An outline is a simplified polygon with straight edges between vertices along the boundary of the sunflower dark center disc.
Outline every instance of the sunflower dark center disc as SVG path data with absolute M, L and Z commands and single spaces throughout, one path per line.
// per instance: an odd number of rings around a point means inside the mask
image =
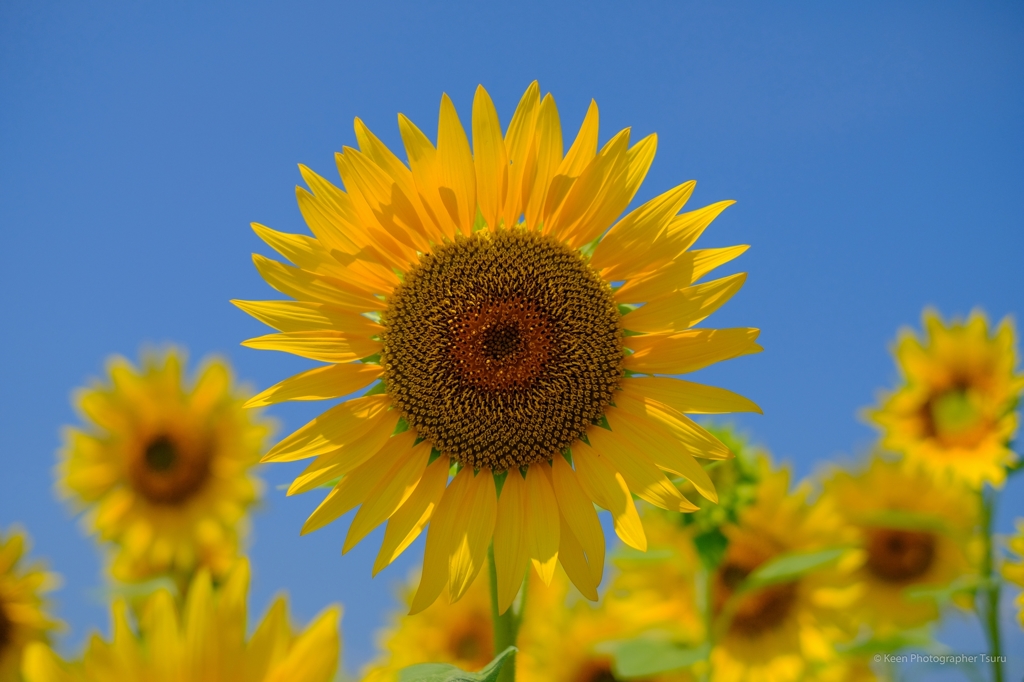
M 151 503 L 161 505 L 175 505 L 183 503 L 199 491 L 209 477 L 211 456 L 206 448 L 184 446 L 167 435 L 158 435 L 147 443 L 129 465 L 129 472 L 134 488 Z
M 572 445 L 605 410 L 622 376 L 623 359 L 618 310 L 609 287 L 579 253 L 549 237 L 520 229 L 480 232 L 440 246 L 424 256 L 394 292 L 385 311 L 382 360 L 387 391 L 412 428 L 442 452 L 469 466 L 501 471 L 548 459 Z
M 901 583 L 916 579 L 927 573 L 934 560 L 936 549 L 935 537 L 931 533 L 896 529 L 876 528 L 869 530 L 867 544 L 867 566 L 874 575 L 887 582 Z
M 13 624 L 5 612 L 3 602 L 0 600 L 0 658 L 4 655 L 6 649 L 13 641 Z

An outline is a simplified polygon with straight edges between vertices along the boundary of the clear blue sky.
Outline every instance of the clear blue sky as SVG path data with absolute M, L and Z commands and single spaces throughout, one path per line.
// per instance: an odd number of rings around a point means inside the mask
M 254 220 L 284 231 L 304 230 L 294 199 L 298 162 L 333 176 L 333 152 L 353 143 L 352 117 L 359 116 L 388 143 L 398 146 L 397 111 L 433 131 L 441 92 L 448 92 L 467 120 L 475 86 L 488 87 L 506 124 L 522 91 L 534 78 L 557 99 L 566 128 L 578 126 L 592 96 L 601 106 L 603 139 L 627 125 L 638 135 L 659 133 L 658 155 L 638 199 L 645 199 L 687 179 L 699 180 L 692 206 L 728 198 L 739 201 L 706 234 L 703 245 L 752 244 L 736 266 L 750 272 L 747 286 L 712 322 L 761 327 L 765 352 L 707 371 L 704 378 L 755 398 L 766 413 L 738 421 L 804 475 L 824 459 L 862 452 L 874 435 L 855 415 L 897 376 L 887 348 L 901 324 L 916 323 L 925 304 L 956 314 L 980 305 L 996 318 L 1024 313 L 1021 257 L 1024 246 L 1024 6 L 1017 2 L 589 3 L 61 3 L 6 0 L 0 6 L 0 311 L 0 526 L 21 520 L 67 584 L 57 595 L 60 614 L 72 625 L 64 645 L 78 645 L 90 624 L 106 624 L 105 609 L 91 590 L 100 583 L 98 554 L 51 492 L 60 425 L 74 421 L 68 392 L 102 371 L 105 356 L 115 352 L 135 357 L 142 343 L 171 341 L 187 345 L 194 359 L 213 351 L 231 357 L 241 376 L 262 388 L 305 366 L 301 360 L 239 348 L 239 341 L 264 331 L 227 300 L 273 298 L 251 265 L 250 252 L 264 249 L 247 225 Z M 340 557 L 345 522 L 301 539 L 298 528 L 317 501 L 315 494 L 288 500 L 275 486 L 290 480 L 297 468 L 279 464 L 263 471 L 270 493 L 254 524 L 254 608 L 260 612 L 277 589 L 290 588 L 297 616 L 305 621 L 329 601 L 344 601 L 347 668 L 366 661 L 396 587 L 419 559 L 419 547 L 372 582 L 369 574 L 379 535 Z M 999 518 L 1002 530 L 1024 512 L 1024 482 L 1011 485 Z M 301 405 L 272 410 L 288 430 L 300 425 L 321 406 Z

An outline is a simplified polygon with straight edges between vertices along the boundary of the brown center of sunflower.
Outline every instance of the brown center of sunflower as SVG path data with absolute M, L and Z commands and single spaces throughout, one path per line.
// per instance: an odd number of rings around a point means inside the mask
M 493 657 L 493 642 L 490 618 L 484 614 L 476 613 L 457 626 L 448 635 L 448 650 L 452 657 L 472 671 L 478 670 L 486 665 Z
M 959 383 L 951 388 L 938 392 L 929 398 L 923 407 L 922 416 L 927 434 L 949 447 L 974 447 L 983 439 L 988 429 L 974 394 L 965 383 Z
M 738 597 L 733 609 L 729 626 L 730 632 L 747 637 L 755 637 L 779 627 L 786 619 L 796 602 L 798 585 L 795 581 L 768 586 Z M 716 614 L 721 613 L 751 572 L 767 559 L 745 556 L 726 559 L 716 572 L 713 585 L 714 609 Z
M 578 252 L 537 232 L 517 229 L 479 232 L 439 246 L 422 256 L 390 298 L 383 319 L 385 328 L 381 358 L 387 392 L 417 434 L 464 465 L 501 471 L 548 459 L 572 445 L 604 412 L 622 376 L 623 355 L 618 310 L 609 287 Z
M 934 535 L 926 532 L 880 528 L 872 528 L 867 531 L 867 559 L 866 564 L 871 573 L 885 582 L 902 583 L 911 581 L 927 573 L 935 558 L 936 540 Z
M 187 445 L 166 434 L 160 434 L 147 441 L 130 465 L 130 476 L 134 489 L 151 503 L 161 505 L 180 505 L 199 491 L 209 477 L 211 456 L 208 448 L 191 444 Z
M 611 663 L 608 659 L 602 658 L 600 659 L 591 659 L 586 661 L 574 677 L 572 682 L 619 682 L 619 678 L 615 676 L 611 668 Z
M 2 658 L 6 648 L 13 642 L 14 632 L 14 628 L 13 624 L 5 611 L 3 602 L 0 600 L 0 658 Z

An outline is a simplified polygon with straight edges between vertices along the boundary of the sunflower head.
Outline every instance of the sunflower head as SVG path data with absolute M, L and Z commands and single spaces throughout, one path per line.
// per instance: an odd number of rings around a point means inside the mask
M 717 635 L 711 657 L 715 680 L 769 679 L 783 681 L 801 679 L 815 667 L 835 660 L 834 643 L 851 635 L 849 619 L 842 612 L 856 596 L 856 589 L 849 589 L 845 565 L 821 569 L 784 582 L 775 583 L 748 592 L 738 589 L 761 566 L 784 554 L 815 551 L 846 544 L 851 535 L 829 500 L 808 501 L 809 488 L 805 485 L 790 493 L 788 472 L 781 470 L 766 475 L 758 485 L 756 501 L 740 513 L 738 522 L 723 529 L 729 543 L 722 560 L 711 577 L 711 604 Z
M 55 587 L 60 582 L 56 575 L 45 571 L 40 565 L 27 565 L 24 558 L 29 542 L 26 534 L 16 529 L 9 529 L 5 532 L 0 531 L 0 681 L 17 680 L 24 651 L 32 642 L 44 642 L 48 640 L 51 632 L 60 627 L 60 623 L 45 612 L 44 594 Z
M 224 360 L 208 359 L 192 382 L 183 375 L 183 353 L 172 349 L 162 354 L 146 354 L 139 369 L 117 356 L 109 362 L 108 381 L 80 390 L 75 399 L 86 425 L 67 429 L 58 467 L 58 489 L 78 509 L 87 510 L 89 528 L 117 548 L 112 568 L 115 577 L 124 580 L 144 580 L 167 572 L 186 580 L 198 566 L 206 566 L 217 575 L 223 574 L 235 560 L 247 510 L 256 500 L 261 487 L 253 472 L 271 425 L 254 413 L 243 409 L 243 397 L 233 383 L 230 367 Z
M 616 532 L 629 545 L 642 550 L 647 544 L 632 495 L 677 512 L 697 509 L 676 486 L 684 478 L 698 495 L 716 501 L 715 485 L 695 458 L 729 458 L 728 448 L 686 415 L 759 410 L 755 404 L 729 391 L 666 377 L 760 350 L 755 329 L 694 328 L 736 293 L 746 279 L 742 273 L 703 283 L 702 277 L 747 248 L 692 249 L 693 243 L 731 201 L 681 213 L 695 186 L 686 182 L 625 213 L 654 159 L 656 136 L 634 141 L 626 128 L 599 147 L 597 106 L 592 102 L 575 140 L 565 149 L 556 102 L 534 83 L 525 92 L 504 134 L 491 98 L 481 86 L 475 94 L 469 135 L 448 96 L 442 96 L 436 144 L 403 115 L 398 120 L 407 160 L 401 160 L 356 119 L 358 149 L 347 147 L 335 156 L 343 189 L 304 167 L 298 203 L 313 236 L 283 234 L 256 224 L 256 233 L 294 265 L 255 255 L 256 266 L 271 286 L 295 300 L 234 302 L 278 332 L 244 342 L 249 347 L 288 352 L 327 364 L 283 381 L 260 394 L 250 404 L 345 397 L 372 385 L 366 394 L 340 403 L 272 448 L 267 461 L 314 460 L 289 489 L 293 495 L 332 482 L 334 487 L 303 528 L 312 532 L 357 507 L 344 552 L 384 521 L 389 522 L 375 571 L 385 567 L 428 526 L 423 571 L 411 609 L 422 611 L 443 592 L 458 601 L 478 574 L 493 539 L 501 611 L 511 604 L 531 563 L 546 583 L 559 562 L 583 594 L 595 600 L 604 569 L 604 538 L 593 504 L 611 512 Z
M 919 469 L 876 456 L 863 471 L 853 473 L 835 470 L 825 482 L 825 496 L 855 529 L 860 558 L 851 578 L 861 586 L 860 596 L 851 609 L 856 621 L 868 624 L 882 635 L 923 625 L 939 617 L 938 605 L 933 601 L 912 596 L 910 590 L 924 588 L 943 588 L 975 572 L 978 546 L 976 500 L 970 490 L 957 481 L 940 482 Z
M 467 671 L 477 671 L 489 663 L 495 655 L 489 590 L 486 583 L 477 580 L 469 589 L 463 599 L 452 605 L 436 603 L 416 615 L 394 614 L 389 626 L 378 634 L 378 639 L 381 656 L 362 671 L 365 682 L 387 682 L 396 680 L 401 669 L 411 665 L 430 662 L 450 664 Z M 404 601 L 410 602 L 416 589 L 413 583 L 405 592 Z
M 254 682 L 328 682 L 333 679 L 340 658 L 339 607 L 325 609 L 303 632 L 295 633 L 290 626 L 286 598 L 278 597 L 251 636 L 247 637 L 247 601 L 250 572 L 247 560 L 237 560 L 220 587 L 214 590 L 209 570 L 201 569 L 191 582 L 183 605 L 165 589 L 150 596 L 134 619 L 126 601 L 118 600 L 112 606 L 112 637 L 109 643 L 94 633 L 81 660 L 66 663 L 45 645 L 34 645 L 27 653 L 23 670 L 27 682 L 110 682 L 162 680 L 224 680 L 243 679 Z
M 596 606 L 580 599 L 576 591 L 571 589 L 564 573 L 559 571 L 549 587 L 532 582 L 529 593 L 531 601 L 526 611 L 519 636 L 520 652 L 517 656 L 517 679 L 523 682 L 619 682 L 612 649 L 617 642 L 637 637 L 656 624 L 663 624 L 673 616 L 683 616 L 678 625 L 688 629 L 693 619 L 680 610 L 681 604 L 658 603 L 648 599 L 650 595 L 640 590 L 627 592 L 617 583 L 610 588 L 608 597 Z M 630 677 L 641 682 L 689 682 L 696 678 L 686 670 L 642 678 Z
M 921 339 L 911 330 L 902 331 L 894 351 L 903 379 L 901 387 L 883 397 L 879 406 L 867 412 L 868 417 L 882 432 L 882 446 L 905 456 L 908 460 L 938 475 L 951 475 L 976 488 L 987 482 L 1000 487 L 1005 479 L 1006 467 L 1016 463 L 1016 455 L 1006 446 L 1017 430 L 1018 418 L 1014 410 L 1024 385 L 1024 375 L 1017 373 L 1016 333 L 1008 317 L 990 334 L 987 318 L 976 310 L 965 320 L 955 319 L 947 324 L 935 311 L 925 310 L 924 317 L 925 336 Z

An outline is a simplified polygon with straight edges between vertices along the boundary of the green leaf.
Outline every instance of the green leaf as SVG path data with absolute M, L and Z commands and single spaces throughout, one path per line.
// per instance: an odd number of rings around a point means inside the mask
M 474 673 L 468 672 L 448 664 L 428 663 L 414 665 L 403 669 L 399 673 L 399 682 L 495 682 L 503 666 L 511 657 L 517 649 L 511 645 L 493 659 L 490 663 L 478 672 Z
M 646 678 L 656 675 L 686 668 L 706 659 L 709 653 L 709 645 L 705 644 L 695 647 L 688 647 L 675 642 L 648 638 L 640 638 L 629 640 L 600 644 L 598 650 L 611 655 L 613 660 L 613 671 L 616 677 L 623 679 Z
M 958 594 L 986 588 L 993 582 L 998 582 L 998 577 L 993 581 L 986 581 L 981 576 L 973 575 L 967 575 L 958 578 L 949 583 L 942 585 L 917 585 L 906 588 L 903 592 L 910 601 L 929 600 L 934 600 L 941 604 L 949 602 Z
M 775 584 L 793 581 L 805 574 L 830 564 L 837 560 L 848 549 L 842 546 L 811 552 L 796 552 L 783 554 L 757 568 L 742 584 L 740 591 L 744 592 L 758 589 Z

